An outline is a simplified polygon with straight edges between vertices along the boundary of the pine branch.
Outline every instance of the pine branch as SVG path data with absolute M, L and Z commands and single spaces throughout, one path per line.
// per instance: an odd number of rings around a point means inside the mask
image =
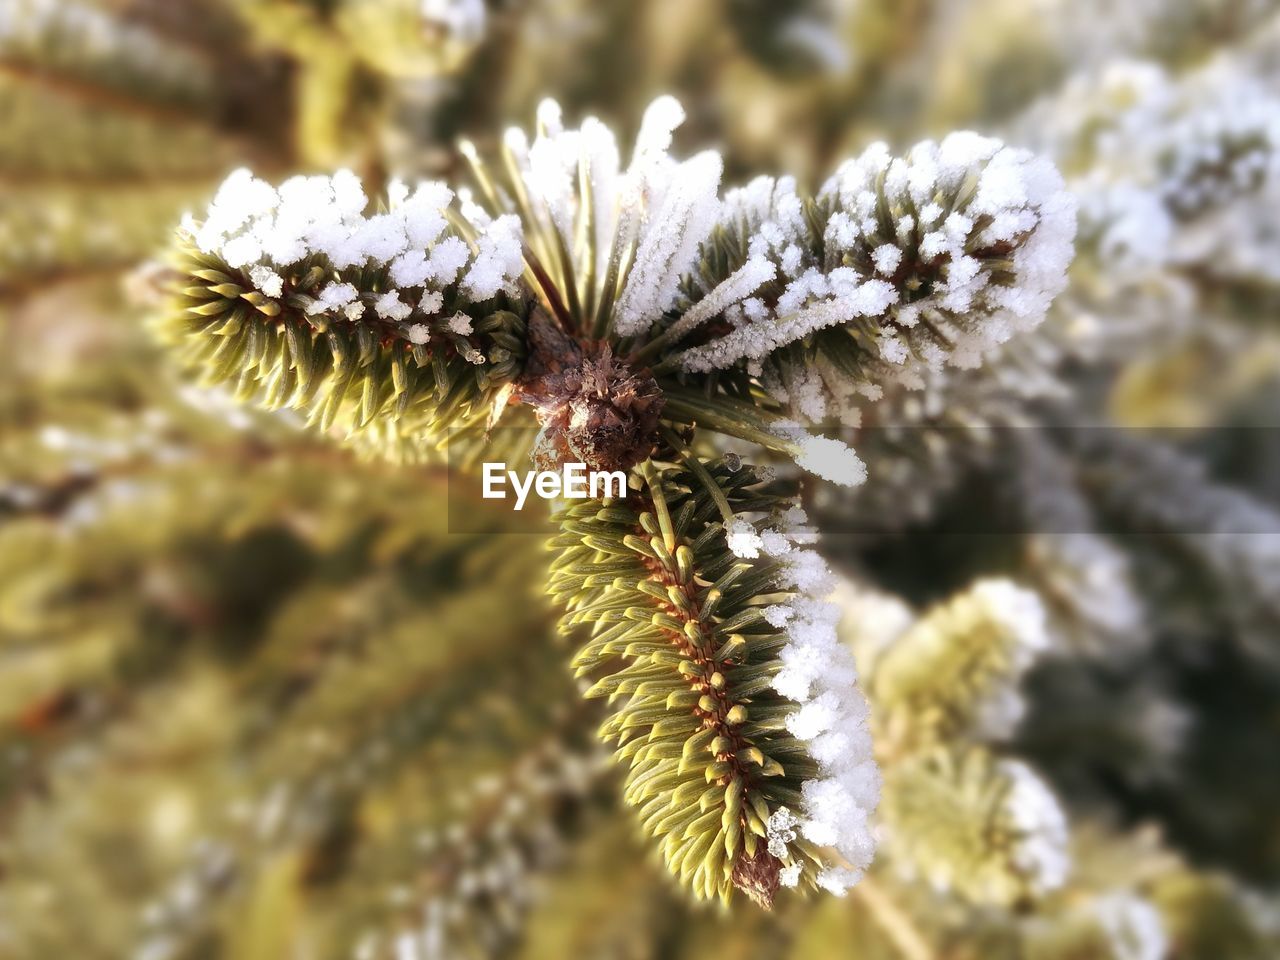
M 174 179 L 212 178 L 227 167 L 233 152 L 229 140 L 207 125 L 168 118 L 159 121 L 87 104 L 48 89 L 0 75 L 0 94 L 5 104 L 4 124 L 0 126 L 0 181 L 9 184 L 56 186 L 58 180 L 73 178 L 78 186 L 100 189 L 119 186 L 143 178 L 162 187 Z
M 183 209 L 210 188 L 208 181 L 199 178 L 175 181 L 172 185 L 150 186 L 141 181 L 116 190 L 101 190 L 72 183 L 35 192 L 15 186 L 0 185 L 0 238 L 7 238 L 0 246 L 0 297 L 44 288 L 55 278 L 68 275 L 100 274 L 139 262 L 162 245 L 170 226 Z M 36 244 L 18 243 L 14 238 L 39 237 Z
M 816 802 L 811 787 L 828 773 L 804 741 L 814 735 L 789 719 L 799 706 L 777 691 L 800 695 L 782 680 L 793 638 L 782 628 L 789 600 L 803 605 L 787 569 L 797 558 L 741 562 L 729 550 L 720 510 L 694 470 L 648 468 L 641 492 L 625 501 L 569 508 L 553 547 L 561 552 L 553 565 L 551 591 L 567 611 L 563 626 L 591 623 L 593 636 L 574 659 L 578 673 L 597 677 L 587 694 L 619 705 L 600 733 L 617 744 L 617 756 L 629 764 L 625 799 L 638 808 L 647 832 L 659 840 L 668 868 L 701 897 L 729 900 L 734 886 L 764 906 L 771 906 L 779 884 L 829 885 L 844 875 L 828 853 L 791 830 L 800 820 L 790 810 L 806 811 Z M 784 512 L 788 502 L 745 467 L 735 471 L 719 461 L 704 467 L 736 514 Z M 868 838 L 835 831 L 830 839 L 849 857 Z
M 1061 280 L 1074 219 L 1052 167 L 993 141 L 969 136 L 920 147 L 903 163 L 876 149 L 847 165 L 807 207 L 768 180 L 758 217 L 736 226 L 732 248 L 708 254 L 726 275 L 698 290 L 690 274 L 713 226 L 721 160 L 706 153 L 678 165 L 665 154 L 681 109 L 663 98 L 647 114 L 630 168 L 622 172 L 613 136 L 597 121 L 566 132 L 556 104 L 542 104 L 536 142 L 508 134 L 500 177 L 466 148 L 488 209 L 437 184 L 392 188 L 389 212 L 368 218 L 364 193 L 351 175 L 290 181 L 277 190 L 241 171 L 225 184 L 203 224 L 189 223 L 178 254 L 179 308 L 161 323 L 194 368 L 270 405 L 303 408 L 322 429 L 337 425 L 388 453 L 460 428 L 481 435 L 513 399 L 532 408 L 542 428 L 532 452 L 542 467 L 580 460 L 593 469 L 637 471 L 628 497 L 567 508 L 549 589 L 566 608 L 565 625 L 592 624 L 592 636 L 575 663 L 596 680 L 589 694 L 620 704 L 600 730 L 629 764 L 625 795 L 661 848 L 670 870 L 699 896 L 728 901 L 736 888 L 768 907 L 781 884 L 844 890 L 858 880 L 873 851 L 867 821 L 879 787 L 851 657 L 834 637 L 835 608 L 811 598 L 832 586 L 791 501 L 750 469 L 696 459 L 698 432 L 727 434 L 785 454 L 809 471 L 841 484 L 861 483 L 866 470 L 850 449 L 780 418 L 778 382 L 734 355 L 724 376 L 677 362 L 691 337 L 695 352 L 774 330 L 764 350 L 782 382 L 799 390 L 817 337 L 857 315 L 880 317 L 946 341 L 953 361 L 1004 335 L 1013 317 L 1037 323 Z M 940 700 L 934 723 L 954 736 L 990 690 L 1003 694 L 1020 662 L 1006 622 L 983 611 L 919 629 L 911 645 L 948 669 L 942 695 L 909 655 L 886 658 L 887 700 Z M 804 323 L 734 314 L 745 298 L 777 280 L 773 306 L 795 299 Z M 876 388 L 866 358 L 854 357 L 841 373 L 845 388 Z M 963 350 L 956 338 L 974 298 L 981 300 Z M 968 630 L 974 641 L 956 657 L 947 644 Z M 777 241 L 801 222 L 804 247 Z M 829 273 L 796 272 L 807 255 Z M 322 334 L 331 352 L 317 358 Z M 728 209 L 749 203 L 735 193 Z
M 1004 580 L 983 580 L 925 613 L 919 620 L 880 651 L 863 659 L 878 712 L 883 715 L 886 729 L 902 731 L 908 739 L 949 739 L 968 734 L 1001 738 L 1010 736 L 1024 710 L 1017 685 L 1034 659 L 1048 647 L 1044 611 L 1037 596 Z
M 0 7 L 0 18 L 9 26 L 0 36 L 0 71 L 21 78 L 41 80 L 63 91 L 115 109 L 134 110 L 153 117 L 184 118 L 193 107 L 205 107 L 215 99 L 215 79 L 211 60 L 201 52 L 181 48 L 144 26 L 124 21 L 85 0 L 5 0 Z
M 1016 760 L 997 760 L 983 748 L 939 749 L 905 758 L 887 766 L 882 814 L 895 851 L 936 888 L 953 891 L 978 903 L 1008 907 L 1035 901 L 1063 884 L 1069 866 L 1066 823 L 1054 795 L 1026 765 Z
M 324 431 L 335 425 L 347 434 L 379 430 L 389 450 L 398 434 L 421 440 L 444 437 L 447 431 L 484 430 L 507 404 L 503 390 L 523 367 L 525 305 L 489 280 L 485 238 L 472 250 L 451 232 L 440 237 L 445 222 L 436 207 L 363 218 L 357 207 L 345 216 L 377 244 L 377 230 L 402 231 L 407 227 L 431 238 L 418 261 L 388 258 L 370 264 L 362 252 L 341 261 L 347 249 L 311 250 L 301 240 L 292 239 L 298 254 L 283 274 L 257 261 L 262 251 L 233 267 L 224 252 L 204 252 L 197 245 L 206 234 L 186 236 L 176 255 L 176 306 L 159 319 L 161 333 L 208 383 L 230 382 L 241 399 L 254 398 L 269 408 L 300 408 Z M 469 261 L 470 271 L 455 280 Z
M 677 348 L 667 362 L 696 373 L 750 367 L 798 413 L 816 420 L 857 390 L 875 398 L 888 383 L 919 378 L 919 368 L 976 365 L 984 351 L 1041 322 L 1049 303 L 1064 284 L 1075 224 L 1074 206 L 1051 164 L 987 138 L 956 133 L 939 144 L 922 142 L 901 158 L 892 158 L 881 143 L 842 165 L 814 198 L 801 198 L 792 179 L 762 177 L 726 196 L 724 210 L 684 283 L 679 317 L 658 336 L 678 341 L 703 327 L 696 344 Z
M 488 957 L 506 952 L 522 941 L 542 884 L 557 871 L 580 831 L 594 819 L 588 812 L 598 799 L 604 757 L 580 744 L 584 717 L 581 710 L 564 712 L 537 743 L 494 759 L 501 769 L 449 789 L 448 815 L 429 819 L 421 809 L 396 832 L 377 837 L 368 846 L 360 866 L 342 880 L 351 900 L 364 901 L 363 909 L 351 910 L 341 940 L 348 943 L 376 940 L 385 951 L 430 950 L 432 944 L 447 943 L 454 950 Z M 370 929 L 387 931 L 384 937 L 370 938 Z M 411 901 L 402 903 L 406 889 L 414 891 Z M 408 830 L 413 830 L 412 843 L 405 843 Z

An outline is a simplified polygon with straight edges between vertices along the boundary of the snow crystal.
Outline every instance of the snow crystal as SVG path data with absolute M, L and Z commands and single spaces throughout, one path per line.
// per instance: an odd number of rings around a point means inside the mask
M 884 280 L 859 281 L 849 268 L 841 268 L 825 278 L 814 272 L 804 274 L 787 287 L 779 301 L 779 308 L 813 295 L 832 294 L 825 299 L 812 300 L 808 305 L 774 317 L 772 322 L 743 325 L 720 338 L 686 351 L 681 356 L 682 367 L 692 372 L 706 372 L 727 367 L 744 358 L 763 358 L 782 346 L 801 339 L 814 331 L 848 322 L 858 317 L 878 316 L 897 300 L 898 291 Z
M 393 283 L 400 287 L 422 286 L 430 274 L 430 268 L 428 264 L 427 256 L 421 249 L 404 252 L 391 263 L 390 274 Z
M 794 614 L 794 612 L 789 606 L 778 604 L 767 607 L 763 612 L 765 620 L 773 626 L 779 628 L 784 627 Z
M 523 270 L 522 234 L 519 218 L 513 215 L 505 215 L 495 219 L 490 226 L 481 233 L 477 240 L 479 248 L 472 266 L 461 282 L 463 290 L 478 301 L 489 299 L 512 284 Z
M 424 313 L 430 315 L 438 313 L 443 307 L 443 296 L 439 291 L 433 290 L 427 290 L 423 295 L 419 303 L 419 309 Z
M 867 475 L 866 466 L 853 450 L 840 441 L 820 436 L 804 436 L 799 442 L 795 457 L 797 464 L 814 475 L 842 486 L 856 486 L 865 482 Z
M 662 202 L 642 226 L 634 260 L 617 304 L 616 327 L 624 336 L 640 333 L 675 304 L 680 279 L 693 266 L 700 246 L 714 227 L 719 206 L 717 194 L 723 163 L 718 153 L 706 151 L 679 165 L 673 173 Z
M 1000 772 L 1011 783 L 1004 801 L 1011 823 L 1020 835 L 1012 851 L 1014 864 L 1026 877 L 1033 893 L 1042 894 L 1060 887 L 1066 880 L 1070 867 L 1068 828 L 1064 814 L 1055 796 L 1037 775 L 1024 763 L 1014 760 L 1002 760 L 999 765 Z
M 795 828 L 800 822 L 786 806 L 780 806 L 770 815 L 766 827 L 768 846 L 768 853 L 780 859 L 785 859 L 788 855 L 787 845 L 796 839 Z
M 648 106 L 643 117 L 635 148 L 636 159 L 641 159 L 647 156 L 665 154 L 671 146 L 673 132 L 685 121 L 685 113 L 679 101 L 669 95 L 658 97 Z
M 834 589 L 835 581 L 830 572 L 817 553 L 806 550 L 795 552 L 785 557 L 783 565 L 792 584 L 804 593 L 825 594 Z
M 790 734 L 805 742 L 820 774 L 802 785 L 803 810 L 797 814 L 783 806 L 774 811 L 767 825 L 769 852 L 783 860 L 787 859 L 787 845 L 800 834 L 815 845 L 833 847 L 846 863 L 824 867 L 816 878 L 821 887 L 840 894 L 857 882 L 873 857 L 875 842 L 869 818 L 878 802 L 880 782 L 871 744 L 868 706 L 857 686 L 857 673 L 851 652 L 836 637 L 839 607 L 820 598 L 831 590 L 832 580 L 821 558 L 814 551 L 796 548 L 799 541 L 807 536 L 803 512 L 786 518 L 773 532 L 789 542 L 777 551 L 785 561 L 782 566 L 781 583 L 798 591 L 788 604 L 771 606 L 765 614 L 771 625 L 786 631 L 787 641 L 778 653 L 782 667 L 772 682 L 776 692 L 798 705 L 785 721 Z M 796 558 L 809 558 L 797 565 Z M 789 876 L 799 877 L 794 868 Z
M 795 244 L 790 244 L 784 250 L 781 257 L 782 270 L 785 275 L 793 278 L 799 275 L 802 266 L 803 254 L 799 246 Z
M 902 258 L 902 249 L 892 244 L 884 244 L 874 249 L 872 253 L 872 258 L 876 268 L 877 272 L 885 276 L 891 276 L 897 268 Z
M 321 291 L 318 299 L 306 309 L 308 313 L 319 313 L 343 307 L 355 301 L 360 294 L 353 285 L 348 283 L 331 282 Z
M 881 358 L 890 363 L 901 365 L 905 363 L 910 355 L 907 347 L 899 337 L 894 335 L 882 335 L 878 342 L 879 350 Z
M 283 278 L 271 268 L 260 265 L 254 265 L 249 272 L 250 278 L 254 285 L 265 295 L 272 298 L 281 297 L 283 290 Z
M 428 279 L 436 284 L 445 285 L 453 283 L 470 258 L 471 253 L 465 242 L 456 237 L 448 237 L 435 246 L 428 260 L 429 270 Z
M 687 311 L 670 329 L 670 335 L 673 342 L 677 341 L 706 321 L 722 313 L 730 306 L 743 300 L 776 276 L 776 268 L 769 260 L 762 258 L 751 258 Z M 762 306 L 759 300 L 753 300 L 754 305 Z
M 618 188 L 620 156 L 616 139 L 610 129 L 595 118 L 589 117 L 583 123 L 579 132 L 580 150 L 590 181 L 593 206 L 591 213 L 596 255 L 597 276 L 604 277 L 613 239 L 616 197 Z
M 261 257 L 263 252 L 261 243 L 254 236 L 242 236 L 228 241 L 222 249 L 222 256 L 230 266 L 236 268 L 247 266 Z
M 563 132 L 563 126 L 562 109 L 554 99 L 545 98 L 539 102 L 536 111 L 536 116 L 538 127 L 552 138 Z
M 308 258 L 321 258 L 338 271 L 354 267 L 385 268 L 388 283 L 372 305 L 379 318 L 401 322 L 411 316 L 415 305 L 429 316 L 443 309 L 445 288 L 461 279 L 462 292 L 476 301 L 488 299 L 511 287 L 523 269 L 522 229 L 517 216 L 497 217 L 478 231 L 474 252 L 459 236 L 447 235 L 446 211 L 455 194 L 439 182 L 421 182 L 412 189 L 398 180 L 388 184 L 389 212 L 366 217 L 368 199 L 358 178 L 345 169 L 331 176 L 292 177 L 276 189 L 245 170 L 237 170 L 219 188 L 203 223 L 186 222 L 200 250 L 219 255 L 232 267 L 246 267 L 252 281 L 266 296 L 279 297 L 285 288 L 282 270 Z M 355 285 L 336 279 L 328 283 L 306 309 L 309 314 L 334 313 L 354 321 L 364 316 L 366 308 Z
M 374 304 L 374 309 L 378 316 L 385 319 L 401 321 L 409 317 L 412 312 L 412 307 L 402 301 L 397 293 L 392 290 L 378 297 Z
M 753 524 L 744 518 L 736 517 L 726 525 L 726 541 L 731 552 L 737 557 L 749 559 L 759 558 L 762 541 Z
M 766 530 L 761 533 L 762 548 L 771 556 L 779 557 L 791 552 L 793 548 L 790 536 L 775 530 Z
M 528 195 L 538 202 L 537 210 L 544 220 L 553 224 L 566 248 L 572 249 L 579 155 L 578 135 L 576 131 L 566 135 L 563 130 L 558 106 L 552 101 L 545 101 L 539 108 L 539 125 L 543 131 L 528 150 L 528 168 L 523 177 Z M 547 123 L 546 118 L 552 116 L 547 105 L 554 105 L 554 123 Z
M 519 129 L 508 130 L 503 140 L 507 160 L 518 172 L 540 233 L 553 229 L 567 248 L 575 249 L 585 228 L 590 227 L 598 296 L 602 294 L 611 256 L 626 264 L 612 318 L 616 331 L 626 336 L 644 332 L 677 304 L 680 284 L 696 263 L 700 247 L 717 221 L 722 160 L 711 150 L 680 163 L 669 154 L 673 132 L 686 117 L 677 100 L 665 95 L 652 102 L 645 113 L 628 168 L 621 170 L 617 140 L 597 118 L 586 118 L 578 129 L 566 128 L 560 107 L 548 100 L 539 107 L 538 126 L 533 142 Z M 683 318 L 677 339 L 723 308 L 736 304 L 765 282 L 764 267 L 757 262 L 715 292 L 717 301 Z M 579 189 L 578 179 L 585 170 L 591 187 L 588 195 Z M 591 210 L 582 209 L 585 197 L 590 196 Z M 483 226 L 465 211 L 475 226 Z

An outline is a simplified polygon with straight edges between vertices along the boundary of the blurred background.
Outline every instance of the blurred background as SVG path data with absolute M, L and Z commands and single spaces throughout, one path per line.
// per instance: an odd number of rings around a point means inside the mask
M 1262 0 L 0 0 L 0 866 L 0 957 L 426 960 L 489 957 L 1238 960 L 1280 957 L 1280 70 L 1280 4 Z M 689 114 L 678 149 L 721 148 L 729 185 L 769 171 L 815 189 L 840 161 L 881 138 L 895 148 L 972 128 L 1051 155 L 1081 200 L 1081 228 L 1071 283 L 1045 324 L 981 370 L 883 401 L 881 420 L 848 430 L 872 476 L 855 494 L 813 494 L 857 655 L 915 631 L 975 644 L 993 630 L 980 583 L 1006 579 L 1037 596 L 1049 642 L 1034 662 L 1006 671 L 1015 722 L 967 725 L 932 756 L 886 751 L 881 857 L 861 894 L 726 912 L 690 904 L 650 858 L 593 734 L 599 717 L 577 694 L 543 589 L 546 557 L 537 537 L 504 534 L 501 514 L 478 533 L 447 532 L 444 469 L 365 462 L 280 414 L 262 414 L 176 376 L 147 331 L 153 262 L 184 211 L 200 211 L 227 172 L 246 164 L 268 180 L 346 166 L 377 183 L 391 175 L 466 180 L 454 144 L 465 136 L 485 148 L 552 96 L 572 119 L 600 115 L 628 145 L 648 101 L 665 92 L 679 96 Z M 1042 784 L 1070 830 L 1028 821 L 1010 782 L 1015 768 Z M 1023 882 L 1038 843 L 1069 847 L 1071 870 L 1044 890 Z M 977 530 L 982 515 L 1010 520 L 1000 535 Z

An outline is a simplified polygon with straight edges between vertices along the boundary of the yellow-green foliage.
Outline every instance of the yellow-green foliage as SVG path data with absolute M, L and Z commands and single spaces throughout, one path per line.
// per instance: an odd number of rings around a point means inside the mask
M 986 580 L 928 610 L 902 634 L 879 651 L 868 651 L 861 666 L 870 676 L 871 691 L 886 726 L 911 738 L 948 739 L 980 729 L 984 723 L 998 723 L 1001 718 L 990 715 L 1011 710 L 1010 699 L 1016 701 L 1015 685 L 1029 661 L 1046 643 L 1042 613 L 1034 596 L 1007 583 Z
M 1009 906 L 1030 902 L 1060 883 L 1065 869 L 1065 829 L 1051 795 L 1022 762 L 997 759 L 979 746 L 965 749 L 938 749 L 908 757 L 887 766 L 882 806 L 883 820 L 903 858 L 929 883 L 942 890 L 954 891 L 978 902 Z
M 480 39 L 484 25 L 484 18 L 453 24 L 433 20 L 426 16 L 431 7 L 418 0 L 339 0 L 335 15 L 336 25 L 350 45 L 370 68 L 395 76 L 408 77 L 432 76 L 458 67 Z M 453 7 L 461 13 L 468 5 L 457 1 Z M 477 3 L 470 6 L 483 12 L 484 4 Z
M 125 184 L 111 189 L 76 184 L 50 185 L 35 193 L 25 186 L 0 184 L 0 291 L 20 291 L 64 273 L 111 269 L 138 262 L 159 249 L 168 231 L 166 224 L 181 214 L 184 208 L 213 185 L 199 181 L 166 186 Z
M 102 187 L 113 186 L 122 178 L 144 176 L 157 186 L 165 180 L 179 177 L 209 182 L 229 164 L 233 155 L 226 140 L 206 123 L 177 121 L 124 110 L 107 110 L 50 87 L 9 77 L 0 72 L 0 176 L 23 182 L 75 177 Z M 57 131 L 50 131 L 50 117 L 57 118 Z
M 165 36 L 144 25 L 120 17 L 93 0 L 8 0 L 5 9 L 6 28 L 0 34 L 0 68 L 22 73 L 29 72 L 88 88 L 108 99 L 113 95 L 130 96 L 138 93 L 173 107 L 202 107 L 217 96 L 212 62 L 199 52 L 170 42 Z

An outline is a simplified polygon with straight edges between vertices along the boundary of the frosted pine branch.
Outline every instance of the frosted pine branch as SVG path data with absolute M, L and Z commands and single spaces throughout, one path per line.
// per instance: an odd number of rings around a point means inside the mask
M 377 437 L 385 452 L 416 458 L 418 446 L 448 428 L 481 430 L 506 407 L 504 388 L 523 367 L 525 302 L 516 280 L 523 267 L 518 220 L 501 216 L 465 238 L 450 224 L 452 192 L 440 183 L 423 182 L 413 190 L 398 182 L 390 184 L 387 213 L 365 215 L 368 199 L 358 178 L 346 171 L 331 177 L 297 177 L 277 189 L 241 170 L 224 182 L 202 222 L 187 218 L 174 261 L 176 311 L 160 320 L 161 332 L 209 383 L 232 380 L 242 400 L 253 396 L 269 407 L 303 407 L 323 429 L 338 423 L 349 433 Z
M 844 585 L 839 594 L 847 623 L 845 631 L 867 679 L 881 723 L 904 744 L 956 738 L 1005 739 L 1012 735 L 1026 708 L 1019 687 L 1026 670 L 1050 649 L 1045 609 L 1037 594 L 1003 579 L 983 579 L 917 616 L 900 602 L 866 589 Z
M 996 140 L 965 133 L 918 145 L 903 158 L 893 158 L 881 144 L 842 166 L 811 202 L 800 199 L 791 180 L 764 178 L 728 195 L 720 227 L 703 252 L 702 269 L 685 286 L 689 308 L 676 326 L 681 335 L 709 318 L 708 298 L 732 329 L 682 352 L 679 362 L 686 371 L 703 372 L 741 364 L 788 363 L 782 348 L 804 340 L 816 358 L 831 361 L 828 389 L 839 394 L 859 389 L 875 394 L 883 383 L 912 376 L 913 367 L 975 366 L 987 350 L 1040 323 L 1054 296 L 1063 288 L 1074 234 L 1074 204 L 1052 164 Z M 774 266 L 776 279 L 769 276 L 765 264 Z
M 879 780 L 853 658 L 835 636 L 838 608 L 823 600 L 834 582 L 820 557 L 803 546 L 812 539 L 801 511 L 771 491 L 751 467 L 716 462 L 648 474 L 638 498 L 570 508 L 564 516 L 550 588 L 568 611 L 563 625 L 590 624 L 592 634 L 574 660 L 579 673 L 596 678 L 587 696 L 607 697 L 613 710 L 601 733 L 617 743 L 617 757 L 629 766 L 625 795 L 659 843 L 669 867 L 700 896 L 728 899 L 735 887 L 766 907 L 783 886 L 817 886 L 839 893 L 857 882 L 875 852 L 869 817 L 878 800 Z M 610 611 L 626 607 L 621 620 Z
M 955 893 L 975 902 L 1007 907 L 1040 899 L 1065 884 L 1070 868 L 1068 827 L 1060 805 L 1045 783 L 1025 764 L 1017 760 L 997 759 L 980 747 L 963 750 L 940 750 L 912 757 L 895 765 L 885 784 L 884 819 L 897 854 L 937 890 Z

